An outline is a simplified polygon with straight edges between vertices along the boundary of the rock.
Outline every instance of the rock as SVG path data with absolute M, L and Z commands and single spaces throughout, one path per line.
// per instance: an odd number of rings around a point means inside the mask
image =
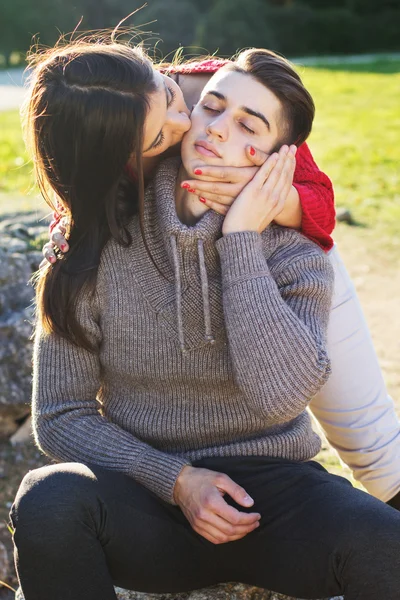
M 25 224 L 19 223 L 15 223 L 11 222 L 9 226 L 7 228 L 8 233 L 13 237 L 21 240 L 26 241 L 32 238 L 32 236 L 28 228 Z
M 34 296 L 34 292 L 32 288 L 28 283 L 32 273 L 29 263 L 24 253 L 27 249 L 11 253 L 7 252 L 7 248 L 2 243 L 8 243 L 8 239 L 2 239 L 0 249 L 0 317 L 5 314 L 9 313 L 10 311 L 21 310 L 30 304 Z
M 26 252 L 28 249 L 28 242 L 15 238 L 8 235 L 4 235 L 2 239 L 2 246 L 5 251 L 9 253 L 13 253 Z
M 343 222 L 348 224 L 349 225 L 354 225 L 355 223 L 351 211 L 346 208 L 342 207 L 337 209 L 336 214 L 336 221 L 339 222 Z
M 7 582 L 7 578 L 9 577 L 10 572 L 10 568 L 7 550 L 2 542 L 0 542 L 0 581 L 2 581 Z
M 29 405 L 31 396 L 32 364 L 32 344 L 31 337 L 32 333 L 33 309 L 28 307 L 23 310 L 14 312 L 10 311 L 5 315 L 0 315 L 0 437 L 7 437 L 13 434 L 19 426 L 19 421 L 28 415 L 30 411 Z
M 32 273 L 37 271 L 39 265 L 43 259 L 43 256 L 42 252 L 36 251 L 29 251 L 31 252 L 27 252 L 26 257 L 30 267 Z
M 296 600 L 296 599 L 248 585 L 233 582 L 231 583 L 226 583 L 202 589 L 183 593 L 165 594 L 152 594 L 130 591 L 119 588 L 115 588 L 116 593 L 118 600 Z M 15 596 L 15 600 L 25 600 L 19 588 Z M 344 600 L 343 597 L 336 597 L 329 600 Z
M 34 250 L 33 240 L 40 235 L 47 232 L 47 223 L 39 222 L 36 214 L 11 215 L 0 221 L 0 440 L 7 438 L 14 434 L 20 426 L 20 422 L 30 413 L 32 366 L 32 342 L 31 337 L 33 328 L 34 312 L 33 308 L 34 290 L 29 281 L 33 273 L 37 270 L 42 259 L 41 252 Z
M 18 444 L 27 443 L 31 441 L 32 437 L 32 418 L 30 415 L 24 422 L 11 437 L 10 441 L 13 446 Z

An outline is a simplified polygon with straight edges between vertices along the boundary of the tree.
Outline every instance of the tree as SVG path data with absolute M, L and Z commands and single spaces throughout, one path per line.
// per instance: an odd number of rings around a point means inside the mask
M 150 5 L 137 13 L 134 20 L 135 24 L 146 30 L 154 32 L 150 37 L 149 42 L 156 43 L 160 53 L 164 57 L 170 59 L 172 54 L 181 46 L 187 47 L 192 46 L 195 38 L 196 26 L 200 19 L 200 15 L 197 8 L 193 3 L 186 0 L 156 0 L 152 0 Z
M 8 0 L 2 7 L 2 18 L 0 22 L 0 51 L 7 57 L 14 51 L 25 53 L 33 43 L 34 38 L 44 45 L 53 45 L 59 37 L 61 32 L 67 32 L 73 30 L 79 20 L 78 14 L 60 0 L 36 0 L 34 6 L 30 0 Z

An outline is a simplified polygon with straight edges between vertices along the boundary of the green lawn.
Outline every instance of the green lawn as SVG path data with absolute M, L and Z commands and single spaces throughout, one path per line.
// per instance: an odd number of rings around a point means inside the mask
M 400 235 L 400 106 L 399 101 L 400 79 L 400 62 L 380 62 L 372 65 L 349 65 L 312 68 L 299 68 L 304 80 L 314 97 L 317 108 L 316 122 L 309 142 L 319 166 L 330 175 L 335 185 L 337 205 L 349 207 L 357 221 L 385 235 L 386 241 L 396 241 Z M 25 207 L 31 203 L 37 208 L 37 201 L 34 193 L 30 192 L 30 197 L 20 200 L 32 187 L 32 169 L 27 159 L 21 136 L 18 112 L 0 113 L 0 213 L 3 209 L 9 194 Z
M 345 70 L 316 68 L 305 68 L 301 70 L 302 76 L 316 103 L 317 113 L 314 129 L 309 142 L 319 166 L 328 173 L 334 182 L 337 204 L 351 209 L 357 221 L 383 232 L 394 240 L 400 233 L 400 106 L 399 101 L 400 79 L 400 63 L 390 63 L 390 68 L 383 63 L 369 66 L 361 65 L 360 71 L 355 71 L 355 66 Z
M 18 111 L 11 111 L 7 112 L 0 112 L 0 193 L 10 193 L 14 195 L 23 194 L 27 194 L 32 186 L 32 166 L 28 158 L 23 141 L 19 115 Z

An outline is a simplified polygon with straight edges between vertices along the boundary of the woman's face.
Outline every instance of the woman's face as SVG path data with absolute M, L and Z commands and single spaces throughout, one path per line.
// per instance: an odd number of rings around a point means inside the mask
M 152 157 L 160 154 L 164 152 L 170 147 L 175 145 L 181 141 L 185 133 L 189 130 L 191 125 L 189 117 L 190 113 L 185 103 L 182 92 L 177 84 L 169 77 L 168 77 L 156 71 L 154 75 L 157 86 L 157 90 L 149 98 L 150 104 L 144 127 L 144 136 L 143 157 Z
M 283 135 L 285 126 L 282 116 L 282 104 L 272 92 L 250 75 L 231 71 L 220 71 L 213 76 L 204 89 L 199 102 L 194 108 L 191 114 L 192 127 L 183 139 L 181 153 L 184 166 L 189 176 L 193 176 L 194 170 L 204 165 L 218 165 L 242 167 L 252 165 L 245 153 L 246 146 L 253 145 L 267 153 L 273 152 Z

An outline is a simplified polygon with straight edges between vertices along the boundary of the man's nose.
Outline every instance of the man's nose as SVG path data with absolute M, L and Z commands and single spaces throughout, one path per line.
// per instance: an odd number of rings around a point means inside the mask
M 224 120 L 223 115 L 221 115 L 209 123 L 206 130 L 207 134 L 217 137 L 222 141 L 226 141 L 228 134 L 228 128 L 226 123 Z

